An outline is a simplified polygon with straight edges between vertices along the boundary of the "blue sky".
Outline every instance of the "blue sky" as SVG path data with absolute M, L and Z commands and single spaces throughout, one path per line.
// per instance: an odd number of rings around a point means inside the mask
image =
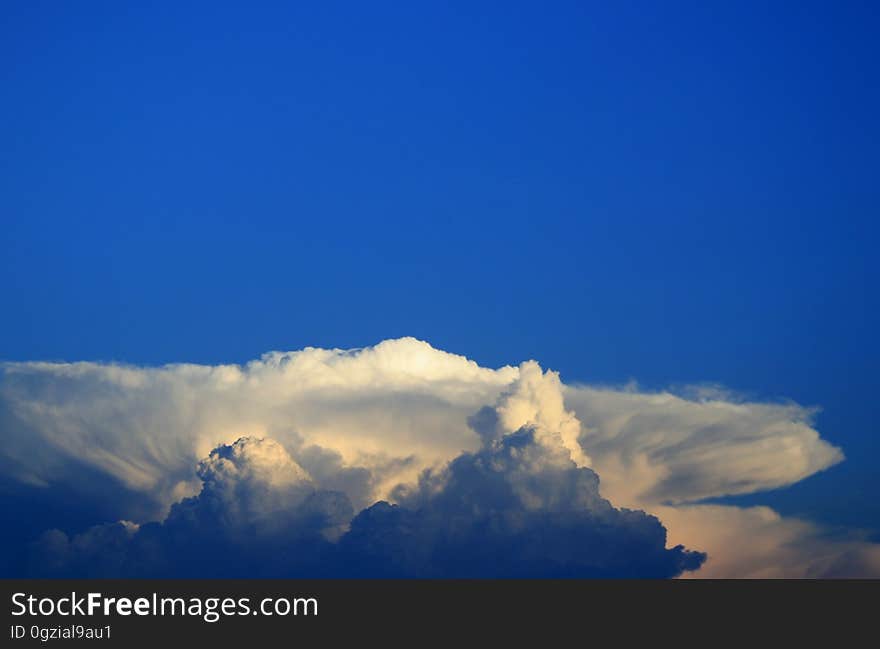
M 878 237 L 880 114 L 878 11 L 871 3 L 744 3 L 710 7 L 700 3 L 449 3 L 405 7 L 395 3 L 297 5 L 201 3 L 142 4 L 5 3 L 0 31 L 0 221 L 0 283 L 3 287 L 0 359 L 115 360 L 142 364 L 243 362 L 271 349 L 362 346 L 409 334 L 494 367 L 534 357 L 572 382 L 622 383 L 632 379 L 649 388 L 715 382 L 759 399 L 789 399 L 823 408 L 816 424 L 826 439 L 844 449 L 847 461 L 783 491 L 746 498 L 825 522 L 880 530 L 877 469 Z

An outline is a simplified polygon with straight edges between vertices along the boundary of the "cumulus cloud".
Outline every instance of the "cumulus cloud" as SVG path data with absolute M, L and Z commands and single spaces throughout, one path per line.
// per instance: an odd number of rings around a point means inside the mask
M 16 493 L 81 493 L 90 502 L 101 493 L 103 512 L 143 523 L 133 538 L 148 536 L 141 532 L 162 519 L 170 526 L 193 497 L 201 498 L 206 489 L 223 503 L 213 464 L 236 461 L 223 455 L 242 437 L 271 440 L 297 468 L 294 492 L 308 484 L 314 492 L 342 495 L 354 513 L 382 499 L 396 504 L 394 517 L 409 520 L 417 511 L 442 511 L 441 501 L 429 499 L 430 489 L 459 484 L 467 463 L 505 466 L 504 484 L 525 513 L 546 509 L 554 482 L 540 483 L 546 491 L 529 491 L 536 475 L 601 475 L 601 496 L 618 506 L 656 514 L 668 529 L 670 541 L 709 552 L 709 559 L 696 575 L 736 576 L 762 573 L 760 568 L 802 541 L 819 563 L 794 559 L 785 575 L 829 574 L 876 569 L 875 546 L 856 539 L 824 541 L 823 529 L 781 517 L 778 525 L 760 525 L 758 511 L 770 511 L 693 504 L 717 495 L 744 494 L 791 484 L 843 460 L 843 452 L 824 441 L 812 425 L 813 410 L 791 403 L 749 403 L 717 390 L 695 389 L 676 393 L 562 384 L 557 374 L 543 372 L 537 363 L 490 369 L 411 338 L 390 340 L 362 350 L 307 349 L 266 355 L 243 366 L 168 365 L 148 368 L 101 363 L 6 363 L 0 366 L 0 471 Z M 503 464 L 515 440 L 524 440 L 519 463 Z M 257 486 L 239 476 L 239 497 Z M 334 532 L 329 527 L 313 534 L 331 544 Z M 113 482 L 119 487 L 89 490 L 82 485 Z M 362 531 L 368 511 L 351 524 Z M 481 476 L 485 488 L 494 483 L 490 472 Z
M 288 353 L 270 353 L 244 366 L 171 365 L 153 368 L 91 363 L 6 363 L 2 365 L 0 422 L 7 442 L 0 451 L 0 466 L 5 474 L 32 485 L 75 483 L 81 478 L 78 472 L 66 473 L 74 463 L 105 473 L 136 493 L 152 497 L 157 517 L 182 495 L 190 495 L 198 488 L 192 466 L 218 445 L 230 443 L 242 435 L 274 438 L 289 448 L 298 445 L 321 448 L 337 454 L 346 467 L 363 467 L 375 474 L 374 496 L 381 496 L 399 482 L 414 479 L 425 466 L 445 462 L 464 450 L 474 450 L 479 443 L 465 421 L 478 407 L 492 402 L 518 375 L 517 368 L 486 369 L 461 356 L 442 352 L 414 339 L 400 339 L 359 350 L 306 349 Z
M 348 498 L 342 493 L 318 489 L 312 479 L 274 439 L 242 438 L 232 444 L 219 446 L 198 464 L 197 472 L 202 484 L 200 492 L 173 505 L 164 521 L 137 525 L 125 522 L 95 526 L 70 538 L 59 530 L 48 530 L 31 547 L 30 568 L 33 574 L 69 577 L 177 577 L 190 576 L 269 577 L 287 574 L 318 575 L 329 565 L 328 554 L 354 514 Z
M 441 469 L 425 471 L 414 488 L 398 487 L 400 505 L 378 502 L 354 517 L 347 495 L 317 488 L 310 475 L 275 440 L 246 438 L 216 448 L 197 467 L 202 486 L 199 494 L 173 505 L 165 522 L 136 527 L 130 524 L 99 525 L 69 539 L 59 530 L 48 531 L 34 546 L 32 565 L 48 574 L 70 576 L 242 576 L 489 577 L 671 577 L 699 567 L 706 555 L 677 546 L 666 548 L 666 531 L 658 519 L 640 511 L 616 509 L 599 494 L 599 477 L 591 469 L 578 466 L 568 445 L 575 440 L 565 426 L 580 427 L 575 418 L 563 410 L 559 377 L 530 363 L 497 404 L 471 421 L 485 441 L 476 453 L 463 453 Z
M 671 577 L 699 567 L 706 555 L 687 550 L 681 545 L 666 549 L 666 531 L 658 519 L 641 511 L 615 509 L 599 492 L 599 478 L 593 470 L 578 465 L 586 459 L 580 449 L 572 450 L 580 427 L 576 418 L 562 407 L 561 385 L 556 373 L 542 373 L 535 362 L 523 365 L 520 376 L 501 397 L 496 408 L 484 410 L 470 421 L 484 441 L 478 452 L 462 454 L 440 470 L 426 470 L 413 490 L 401 489 L 399 506 L 381 502 L 358 515 L 342 542 L 344 552 L 355 557 L 351 570 L 367 576 L 476 577 Z

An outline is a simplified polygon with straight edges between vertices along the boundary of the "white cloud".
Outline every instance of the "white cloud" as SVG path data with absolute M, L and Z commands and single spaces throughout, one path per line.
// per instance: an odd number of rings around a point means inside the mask
M 615 390 L 575 386 L 566 388 L 565 399 L 585 427 L 581 442 L 592 457 L 609 495 L 635 505 L 694 501 L 717 496 L 750 493 L 795 483 L 842 460 L 843 452 L 821 438 L 812 425 L 813 410 L 791 403 L 781 404 L 740 402 L 716 391 L 699 393 L 692 399 L 665 392 L 645 393 L 629 389 Z
M 717 392 L 697 392 L 692 396 L 560 384 L 557 374 L 543 374 L 536 362 L 492 370 L 409 337 L 358 350 L 307 349 L 286 353 L 271 353 L 243 366 L 172 365 L 150 368 L 93 363 L 5 363 L 0 376 L 0 427 L 7 442 L 0 451 L 0 470 L 22 482 L 60 486 L 78 477 L 69 467 L 78 463 L 116 478 L 132 490 L 152 496 L 157 517 L 182 496 L 192 494 L 199 485 L 193 467 L 214 448 L 245 436 L 275 438 L 321 489 L 342 489 L 358 507 L 391 494 L 398 483 L 414 483 L 420 472 L 480 447 L 480 438 L 467 423 L 484 406 L 497 403 L 498 426 L 509 432 L 527 424 L 548 434 L 558 434 L 572 458 L 581 466 L 592 466 L 601 477 L 601 494 L 618 506 L 643 508 L 660 516 L 669 527 L 671 540 L 711 553 L 703 573 L 724 574 L 753 570 L 734 557 L 740 552 L 769 557 L 792 545 L 789 537 L 812 540 L 813 555 L 829 566 L 847 556 L 860 565 L 872 565 L 876 545 L 820 542 L 820 529 L 787 518 L 768 526 L 758 523 L 770 510 L 684 505 L 711 496 L 748 493 L 791 484 L 843 460 L 842 452 L 822 439 L 812 425 L 812 411 L 799 405 L 745 402 Z M 732 540 L 738 530 L 748 529 L 761 543 L 721 540 L 726 530 Z M 816 563 L 793 561 L 792 573 L 818 570 Z
M 508 433 L 528 425 L 534 427 L 539 438 L 549 435 L 558 436 L 576 464 L 582 467 L 590 465 L 590 459 L 584 452 L 579 440 L 581 433 L 581 425 L 574 413 L 566 409 L 563 398 L 562 385 L 558 374 L 551 371 L 544 373 L 536 362 L 531 361 L 521 364 L 519 376 L 512 389 L 504 393 L 497 409 L 499 423 Z
M 65 479 L 65 465 L 74 460 L 113 476 L 132 489 L 153 495 L 160 510 L 196 487 L 193 466 L 219 444 L 229 444 L 242 436 L 273 437 L 289 447 L 304 444 L 335 450 L 347 466 L 365 466 L 381 473 L 375 487 L 377 496 L 401 480 L 414 479 L 421 468 L 444 461 L 479 443 L 465 420 L 483 404 L 494 402 L 498 394 L 518 376 L 517 368 L 485 369 L 459 355 L 444 353 L 412 338 L 388 341 L 362 350 L 307 349 L 288 353 L 270 353 L 243 366 L 172 365 L 150 368 L 94 363 L 5 363 L 0 384 L 0 400 L 8 413 L 1 425 L 9 442 L 0 452 L 3 472 L 33 484 L 57 484 Z

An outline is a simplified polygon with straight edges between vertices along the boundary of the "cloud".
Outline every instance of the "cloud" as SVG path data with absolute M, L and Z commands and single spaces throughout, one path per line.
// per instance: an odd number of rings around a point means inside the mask
M 693 504 L 718 495 L 749 493 L 789 485 L 843 460 L 842 452 L 822 439 L 812 424 L 813 410 L 796 404 L 748 402 L 717 390 L 694 389 L 673 393 L 562 384 L 557 374 L 543 372 L 536 362 L 493 370 L 408 337 L 357 350 L 308 349 L 284 353 L 273 352 L 245 365 L 139 367 L 97 363 L 6 363 L 0 366 L 0 471 L 16 494 L 75 493 L 92 503 L 99 495 L 102 515 L 154 525 L 151 520 L 171 521 L 180 501 L 198 494 L 205 484 L 194 468 L 217 447 L 233 447 L 238 438 L 273 439 L 308 478 L 316 493 L 342 493 L 355 512 L 383 499 L 398 504 L 399 518 L 411 515 L 413 499 L 442 476 L 453 476 L 452 464 L 487 458 L 508 435 L 531 435 L 526 447 L 543 451 L 533 458 L 544 465 L 555 459 L 601 475 L 600 495 L 620 507 L 644 510 L 659 517 L 669 529 L 670 542 L 709 551 L 709 559 L 697 574 L 736 576 L 752 570 L 798 544 L 785 534 L 801 539 L 828 570 L 873 569 L 874 546 L 852 539 L 820 542 L 825 530 L 783 518 L 780 525 L 746 525 L 757 515 L 752 510 L 718 506 L 712 511 Z M 523 465 L 510 465 L 506 484 L 524 499 L 547 497 L 528 493 Z M 719 543 L 714 533 L 724 528 L 732 539 L 739 528 L 753 530 L 735 542 Z M 792 562 L 791 575 L 820 570 L 806 558 Z M 751 561 L 723 561 L 720 554 L 751 556 Z M 423 500 L 423 507 L 438 508 L 439 502 Z
M 590 465 L 590 459 L 584 452 L 579 440 L 582 431 L 580 422 L 572 411 L 566 410 L 563 398 L 561 382 L 557 373 L 550 371 L 543 373 L 537 362 L 531 361 L 522 364 L 513 388 L 503 394 L 497 409 L 498 428 L 503 432 L 509 432 L 517 430 L 524 426 L 529 426 L 538 440 L 542 442 L 549 439 L 549 445 L 553 446 L 557 445 L 557 438 L 568 452 L 575 463 L 581 467 Z
M 187 576 L 526 577 L 671 577 L 699 567 L 706 555 L 678 546 L 666 549 L 666 531 L 658 519 L 640 511 L 616 509 L 599 494 L 599 478 L 593 470 L 577 465 L 567 444 L 574 440 L 564 425 L 580 428 L 574 416 L 563 410 L 559 377 L 530 363 L 494 408 L 474 420 L 484 441 L 478 452 L 461 454 L 442 469 L 425 471 L 414 488 L 399 487 L 400 504 L 376 503 L 355 517 L 348 498 L 342 493 L 318 489 L 310 475 L 275 440 L 246 438 L 216 448 L 197 467 L 202 486 L 198 495 L 173 505 L 165 522 L 144 525 L 120 524 L 96 526 L 70 539 L 59 530 L 49 530 L 33 547 L 32 564 L 36 572 L 58 576 Z
M 782 516 L 767 507 L 738 507 L 714 505 L 689 505 L 676 507 L 658 507 L 653 510 L 670 529 L 670 541 L 674 543 L 684 539 L 709 553 L 709 558 L 696 577 L 782 578 L 859 578 L 880 576 L 880 545 L 868 542 L 855 532 L 833 535 L 811 522 Z
M 33 575 L 60 577 L 269 577 L 287 575 L 320 575 L 332 562 L 328 561 L 335 540 L 343 533 L 355 512 L 343 493 L 318 489 L 311 478 L 274 439 L 242 438 L 230 445 L 220 445 L 198 464 L 197 472 L 202 484 L 200 492 L 173 505 L 164 521 L 137 525 L 125 522 L 94 526 L 70 538 L 59 530 L 48 530 L 31 547 L 30 568 Z
M 731 395 L 715 390 L 697 390 L 691 399 L 667 392 L 643 393 L 632 389 L 616 390 L 574 386 L 566 388 L 565 399 L 584 425 L 581 442 L 605 480 L 606 489 L 612 497 L 643 504 L 692 502 L 716 496 L 750 493 L 789 485 L 842 461 L 843 452 L 822 439 L 812 425 L 813 410 L 794 404 L 753 403 L 736 401 Z
M 557 374 L 542 372 L 535 362 L 522 365 L 520 377 L 501 397 L 496 408 L 484 410 L 470 421 L 484 441 L 478 452 L 462 454 L 440 470 L 426 470 L 415 489 L 399 492 L 400 505 L 379 503 L 357 515 L 341 544 L 354 573 L 365 576 L 476 577 L 669 577 L 700 567 L 706 555 L 686 550 L 681 544 L 667 550 L 666 531 L 658 519 L 641 511 L 617 509 L 599 495 L 599 478 L 593 470 L 579 465 L 586 458 L 580 450 L 572 451 L 580 427 L 576 418 L 562 407 L 561 386 Z
M 242 436 L 272 437 L 289 448 L 299 445 L 322 448 L 337 454 L 346 467 L 364 467 L 375 475 L 374 496 L 380 496 L 402 480 L 414 479 L 425 466 L 445 462 L 464 450 L 473 450 L 479 443 L 465 421 L 481 405 L 492 402 L 518 375 L 517 368 L 486 369 L 463 357 L 439 351 L 415 339 L 399 339 L 360 350 L 307 349 L 288 353 L 270 353 L 244 366 L 171 365 L 152 368 L 93 363 L 4 363 L 0 380 L 0 419 L 7 442 L 0 451 L 0 467 L 4 474 L 32 485 L 74 484 L 80 476 L 66 470 L 75 463 L 111 476 L 127 489 L 153 498 L 155 516 L 159 516 L 183 494 L 190 494 L 198 487 L 192 467 L 216 445 L 230 443 Z

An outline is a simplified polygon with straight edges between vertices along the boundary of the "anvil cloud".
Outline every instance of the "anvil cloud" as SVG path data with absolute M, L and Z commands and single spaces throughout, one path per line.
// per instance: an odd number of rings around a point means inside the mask
M 496 552 L 498 573 L 550 571 L 531 531 L 539 525 L 558 531 L 556 553 L 566 560 L 551 569 L 571 575 L 627 574 L 624 557 L 601 553 L 610 543 L 594 535 L 599 515 L 615 534 L 656 559 L 640 574 L 711 576 L 862 576 L 880 573 L 879 547 L 854 536 L 830 540 L 816 524 L 782 517 L 768 509 L 701 504 L 707 498 L 785 487 L 843 460 L 842 452 L 821 438 L 812 425 L 812 411 L 794 403 L 746 403 L 718 390 L 692 389 L 679 394 L 566 384 L 533 361 L 492 370 L 409 337 L 358 350 L 313 349 L 268 354 L 245 365 L 140 367 L 98 363 L 5 363 L 0 374 L 0 461 L 5 499 L 43 493 L 42 503 L 66 492 L 106 518 L 76 530 L 41 514 L 45 527 L 18 556 L 38 557 L 45 570 L 94 572 L 88 549 L 115 543 L 117 560 L 97 571 L 108 577 L 121 570 L 151 572 L 130 562 L 130 544 L 150 542 L 160 555 L 169 533 L 193 537 L 221 524 L 224 553 L 233 551 L 243 530 L 261 529 L 257 537 L 267 544 L 307 543 L 312 563 L 282 567 L 291 574 L 325 574 L 370 555 L 375 574 L 430 574 L 431 559 L 416 557 L 402 545 L 412 527 L 437 541 L 434 556 L 461 557 L 445 574 L 463 575 L 481 537 L 494 544 L 517 537 L 519 552 Z M 375 551 L 383 543 L 413 561 L 404 566 Z M 706 561 L 679 546 L 707 553 Z M 443 523 L 459 520 L 455 535 Z M 164 557 L 166 573 L 177 563 Z

